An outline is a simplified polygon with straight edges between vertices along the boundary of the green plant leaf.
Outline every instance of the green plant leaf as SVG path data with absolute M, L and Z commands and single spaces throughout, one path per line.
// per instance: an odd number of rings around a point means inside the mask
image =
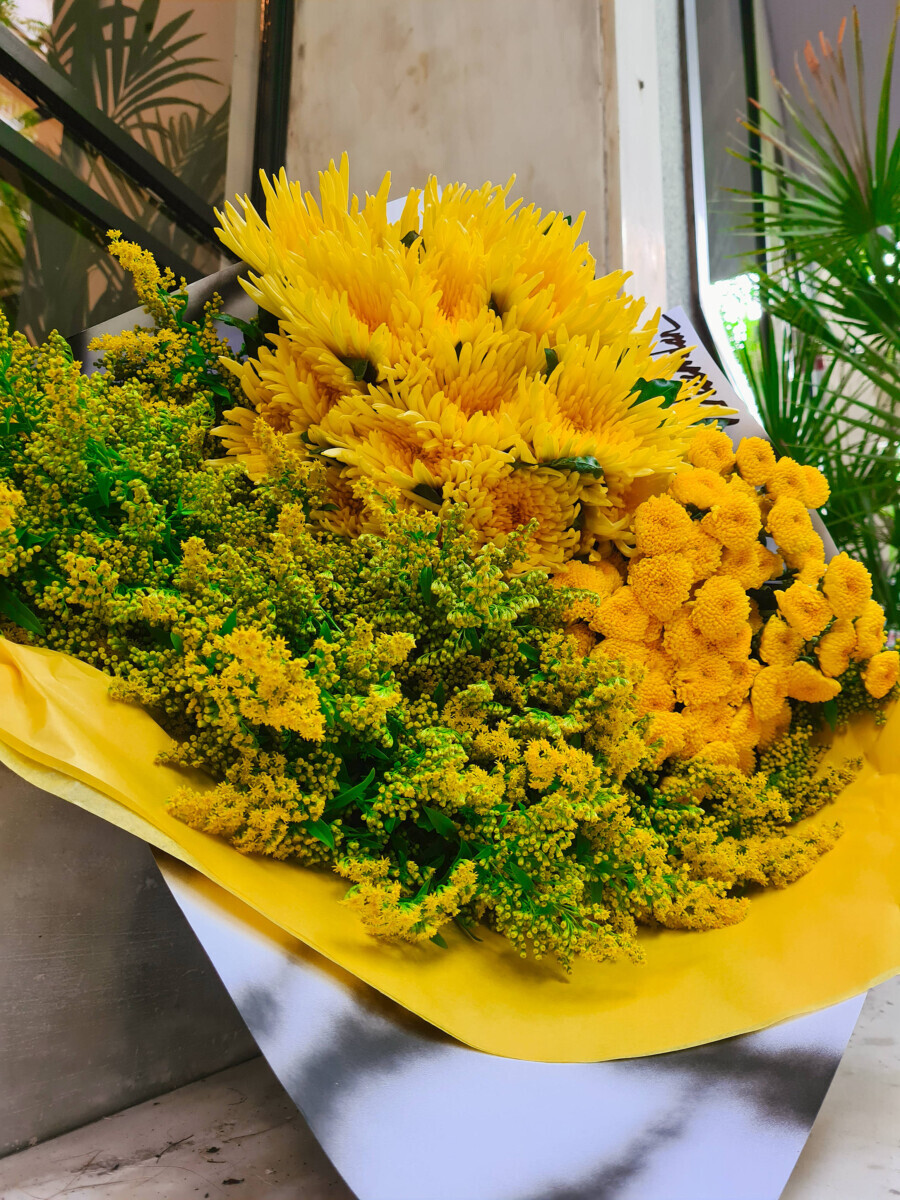
M 433 830 L 444 838 L 455 840 L 458 836 L 458 831 L 454 822 L 442 811 L 424 804 L 421 809 L 426 816 Z
M 325 821 L 321 819 L 311 821 L 307 821 L 305 827 L 306 831 L 333 850 L 335 849 L 335 839 L 333 831 L 330 825 Z
M 6 583 L 0 582 L 0 612 L 15 624 L 27 631 L 42 637 L 46 632 L 44 625 L 40 619 L 16 594 Z

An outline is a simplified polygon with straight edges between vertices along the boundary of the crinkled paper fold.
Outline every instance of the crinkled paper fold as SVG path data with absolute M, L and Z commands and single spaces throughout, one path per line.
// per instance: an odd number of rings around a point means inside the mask
M 351 909 L 339 903 L 348 884 L 328 873 L 239 853 L 220 839 L 188 828 L 168 815 L 165 799 L 187 779 L 199 787 L 211 786 L 205 778 L 154 763 L 172 741 L 144 710 L 110 700 L 104 674 L 69 657 L 0 640 L 0 739 L 13 752 L 3 759 L 40 786 L 70 799 L 173 853 L 295 937 L 400 1004 L 470 1046 L 497 1055 L 541 1061 L 592 1061 L 660 1053 L 735 1035 L 836 1003 L 900 971 L 900 705 L 880 731 L 867 720 L 837 738 L 830 755 L 864 757 L 864 770 L 831 810 L 843 823 L 845 835 L 811 873 L 785 890 L 760 892 L 743 924 L 711 932 L 645 931 L 641 936 L 645 963 L 576 964 L 571 976 L 552 965 L 521 960 L 503 939 L 485 930 L 476 944 L 450 927 L 448 947 L 386 945 L 366 936 Z M 61 787 L 59 773 L 86 786 Z

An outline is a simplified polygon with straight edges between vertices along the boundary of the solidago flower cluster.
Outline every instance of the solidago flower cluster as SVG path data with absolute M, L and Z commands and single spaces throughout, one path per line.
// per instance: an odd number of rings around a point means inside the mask
M 217 432 L 254 480 L 267 474 L 266 429 L 282 433 L 293 450 L 326 462 L 330 527 L 354 535 L 372 522 L 351 486 L 362 479 L 399 493 L 400 502 L 438 511 L 449 503 L 463 503 L 479 544 L 502 544 L 515 529 L 531 523 L 524 563 L 554 568 L 576 555 L 599 556 L 611 542 L 629 543 L 634 491 L 675 470 L 708 412 L 699 393 L 702 379 L 684 385 L 672 380 L 683 354 L 652 356 L 656 319 L 640 324 L 643 302 L 622 294 L 623 272 L 595 278 L 595 261 L 579 238 L 581 221 L 509 202 L 510 187 L 428 186 L 410 191 L 400 221 L 387 221 L 389 178 L 363 203 L 349 193 L 347 157 L 320 176 L 320 201 L 282 175 L 263 182 L 267 201 L 265 221 L 246 200 L 220 214 L 222 241 L 251 267 L 249 293 L 278 323 L 258 354 L 232 366 L 245 395 Z
M 648 718 L 657 758 L 711 763 L 753 774 L 760 754 L 798 724 L 807 705 L 835 724 L 865 707 L 880 711 L 882 701 L 897 694 L 900 654 L 885 648 L 885 612 L 872 598 L 872 582 L 866 567 L 841 553 L 826 564 L 823 540 L 814 527 L 810 512 L 828 502 L 828 483 L 819 471 L 784 457 L 777 460 L 769 443 L 759 438 L 744 439 L 734 452 L 730 438 L 713 426 L 694 438 L 685 468 L 674 475 L 666 490 L 643 501 L 634 515 L 635 548 L 628 560 L 572 564 L 554 579 L 558 587 L 574 589 L 567 613 L 583 651 L 608 656 L 644 673 L 637 689 L 640 711 Z
M 423 476 L 365 464 L 356 432 L 341 444 L 348 475 L 336 483 L 330 458 L 268 420 L 248 426 L 263 471 L 223 460 L 215 430 L 238 396 L 235 376 L 224 372 L 216 303 L 188 321 L 184 294 L 139 250 L 116 239 L 112 248 L 131 271 L 156 327 L 102 339 L 103 369 L 86 378 L 58 335 L 37 348 L 0 327 L 0 621 L 4 635 L 71 654 L 108 672 L 117 698 L 146 706 L 176 740 L 170 761 L 207 771 L 211 790 L 182 789 L 170 802 L 175 816 L 237 848 L 338 872 L 366 928 L 380 937 L 441 943 L 444 926 L 488 923 L 524 955 L 638 957 L 637 925 L 708 930 L 743 918 L 748 884 L 784 886 L 809 869 L 839 833 L 834 823 L 796 824 L 820 811 L 849 780 L 849 769 L 822 771 L 811 741 L 813 707 L 833 697 L 891 695 L 897 658 L 882 651 L 883 621 L 857 565 L 842 557 L 826 567 L 806 510 L 825 499 L 822 478 L 744 442 L 736 460 L 716 429 L 693 431 L 679 406 L 658 407 L 631 437 L 627 405 L 597 423 L 612 457 L 596 512 L 621 503 L 633 477 L 656 482 L 618 543 L 586 541 L 557 577 L 527 563 L 564 562 L 573 547 L 540 554 L 541 518 L 525 505 L 499 530 L 487 530 L 477 493 L 461 490 L 477 473 L 429 477 L 459 495 L 437 513 L 409 502 Z M 261 289 L 282 289 L 300 315 L 283 320 L 297 398 L 314 395 L 317 363 L 332 374 L 315 429 L 339 409 L 373 447 L 397 413 L 378 424 L 379 389 L 429 389 L 422 338 L 486 337 L 485 379 L 502 379 L 517 354 L 555 348 L 561 361 L 606 361 L 602 348 L 645 362 L 610 284 L 592 291 L 581 267 L 563 266 L 566 223 L 527 216 L 515 234 L 501 193 L 426 195 L 423 227 L 386 228 L 381 197 L 348 214 L 341 193 L 319 213 L 277 184 L 269 214 L 295 283 L 279 274 L 268 251 L 270 231 L 248 212 L 244 234 Z M 356 236 L 379 252 L 364 298 L 383 297 L 391 320 L 364 322 L 345 292 L 324 288 L 302 302 L 304 272 L 337 270 L 342 241 Z M 502 468 L 473 487 L 557 477 L 587 506 L 586 480 L 545 463 Z M 309 331 L 317 321 L 344 357 L 364 357 L 378 372 L 365 389 Z M 470 277 L 443 205 L 460 220 L 474 207 Z M 530 397 L 552 409 L 548 379 L 516 369 Z M 552 288 L 537 286 L 536 246 L 545 247 Z M 485 258 L 500 315 L 483 310 Z M 479 414 L 512 429 L 512 408 L 487 409 Z M 344 529 L 340 496 L 353 506 L 356 536 Z M 244 355 L 238 369 L 244 383 L 260 365 Z M 347 287 L 359 265 L 348 249 Z M 496 452 L 524 454 L 518 441 Z

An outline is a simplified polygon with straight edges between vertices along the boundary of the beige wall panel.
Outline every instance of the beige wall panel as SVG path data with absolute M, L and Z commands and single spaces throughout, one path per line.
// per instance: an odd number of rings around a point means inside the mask
M 604 53 L 601 12 L 604 0 L 301 0 L 297 9 L 287 170 L 306 185 L 314 183 L 316 172 L 347 149 L 350 156 L 352 189 L 374 191 L 386 169 L 392 170 L 394 197 L 435 173 L 442 182 L 461 180 L 477 186 L 487 179 L 499 184 L 516 172 L 515 192 L 542 207 L 575 214 L 586 210 L 585 232 L 601 265 L 609 262 L 605 221 L 607 136 L 603 105 Z

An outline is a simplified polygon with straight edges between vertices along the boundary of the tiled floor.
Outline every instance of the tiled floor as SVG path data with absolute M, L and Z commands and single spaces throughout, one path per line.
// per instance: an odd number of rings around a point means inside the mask
M 284 1200 L 354 1200 L 263 1060 L 257 1059 L 0 1161 L 0 1200 Z M 887 1200 L 900 1194 L 900 977 L 872 991 L 853 1037 L 807 1145 L 781 1200 Z

